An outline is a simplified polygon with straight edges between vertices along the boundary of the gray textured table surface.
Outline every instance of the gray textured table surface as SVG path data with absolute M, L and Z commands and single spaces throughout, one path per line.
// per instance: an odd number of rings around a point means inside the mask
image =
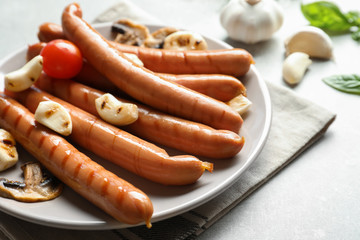
M 359 118 L 360 96 L 337 92 L 323 83 L 320 78 L 337 73 L 360 73 L 359 67 L 360 45 L 351 40 L 349 35 L 333 37 L 335 61 L 314 61 L 302 82 L 292 90 L 297 93 L 329 109 L 337 114 L 337 119 L 323 138 L 274 178 L 249 197 L 199 237 L 199 239 L 310 239 L 360 239 L 360 148 L 358 144 L 360 137 Z M 221 27 L 219 21 L 219 11 L 226 1 L 212 0 L 207 1 L 193 0 L 132 0 L 137 5 L 167 24 L 194 30 L 204 34 L 224 40 L 236 47 L 244 47 L 254 55 L 257 67 L 264 79 L 282 85 L 286 85 L 281 76 L 281 65 L 284 58 L 283 40 L 294 27 L 307 24 L 299 9 L 299 1 L 279 1 L 285 9 L 285 23 L 279 32 L 269 41 L 251 46 L 233 42 L 226 38 L 226 33 Z M 45 21 L 60 23 L 60 14 L 63 8 L 69 1 L 60 0 L 54 1 L 0 0 L 0 59 L 27 44 L 37 41 L 36 34 L 38 26 Z M 90 22 L 99 14 L 117 2 L 116 0 L 99 1 L 93 0 L 78 0 L 84 11 L 84 18 Z M 360 3 L 356 0 L 340 1 L 343 9 L 360 9 Z

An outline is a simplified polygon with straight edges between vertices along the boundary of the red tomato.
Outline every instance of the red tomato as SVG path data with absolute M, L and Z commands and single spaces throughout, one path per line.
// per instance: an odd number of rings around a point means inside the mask
M 83 62 L 82 55 L 78 47 L 69 41 L 65 40 L 57 39 L 59 40 L 54 40 L 49 42 L 42 50 L 40 54 L 43 58 L 43 71 L 48 75 L 55 78 L 67 79 L 76 76 L 80 71 L 82 67 Z

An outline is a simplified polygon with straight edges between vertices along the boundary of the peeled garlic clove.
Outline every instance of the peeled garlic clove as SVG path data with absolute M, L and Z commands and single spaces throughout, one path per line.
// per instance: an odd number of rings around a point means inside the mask
M 305 27 L 301 28 L 289 36 L 285 41 L 286 55 L 296 52 L 302 52 L 307 54 L 311 57 L 315 58 L 330 59 L 332 58 L 332 52 L 333 46 L 332 41 L 328 35 L 321 29 L 316 27 L 310 26 Z
M 308 54 L 301 52 L 295 52 L 291 54 L 285 59 L 285 60 L 283 64 L 283 70 L 282 68 L 283 77 L 287 83 L 291 84 L 295 84 L 300 82 L 302 79 L 307 69 L 312 62 L 310 59 Z
M 120 101 L 112 95 L 107 93 L 100 97 L 95 100 L 96 109 L 100 117 L 107 122 L 116 125 L 121 126 L 130 124 L 137 120 L 138 116 L 138 109 L 136 105 L 128 103 L 124 103 Z
M 63 106 L 56 102 L 50 101 L 42 101 L 38 106 L 35 112 L 34 116 L 36 120 L 40 123 L 56 132 L 65 136 L 67 136 L 71 134 L 72 130 L 72 123 L 70 114 L 68 112 Z
M 249 108 L 251 107 L 252 103 L 248 98 L 242 95 L 240 95 L 227 102 L 227 103 L 231 108 L 240 114 L 243 114 L 248 111 Z
M 124 53 L 125 56 L 131 60 L 131 61 L 140 66 L 144 66 L 143 62 L 139 59 L 137 55 L 130 53 Z
M 167 36 L 164 41 L 164 44 L 163 49 L 184 50 L 203 50 L 207 49 L 207 44 L 205 40 L 200 34 L 189 31 L 177 31 Z
M 18 161 L 18 154 L 16 148 L 16 144 L 15 140 L 11 134 L 7 131 L 3 129 L 0 129 L 0 171 L 6 170 L 7 169 L 15 165 Z
M 38 55 L 31 60 L 27 63 L 21 68 L 15 71 L 9 73 L 5 75 L 5 87 L 7 90 L 17 92 L 25 90 L 33 85 L 33 84 L 39 77 L 42 71 L 43 67 L 43 60 L 42 56 Z

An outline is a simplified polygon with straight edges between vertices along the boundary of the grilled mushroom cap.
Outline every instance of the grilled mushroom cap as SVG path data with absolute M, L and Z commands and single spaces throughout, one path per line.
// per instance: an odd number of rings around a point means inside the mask
M 150 34 L 149 29 L 144 25 L 136 23 L 128 19 L 120 19 L 112 25 L 112 31 L 115 35 L 115 41 L 124 44 L 129 45 L 146 47 L 151 48 L 163 48 L 164 41 L 167 36 L 179 30 L 172 27 L 164 27 L 159 29 L 155 31 Z
M 34 202 L 45 201 L 53 199 L 57 197 L 61 194 L 63 188 L 63 184 L 54 177 L 45 171 L 43 172 L 40 164 L 35 162 L 30 162 L 20 166 L 23 172 L 24 178 L 24 182 L 14 181 L 3 178 L 0 178 L 0 196 L 17 200 L 23 202 Z
M 125 44 L 129 45 L 138 46 L 143 46 L 144 41 L 150 36 L 149 30 L 146 26 L 139 24 L 136 23 L 128 19 L 121 19 L 119 20 L 113 24 L 111 29 L 114 34 L 115 32 L 115 36 L 116 36 L 114 41 Z
M 178 31 L 178 29 L 173 27 L 163 27 L 151 33 L 151 37 L 150 35 L 144 42 L 144 46 L 150 48 L 158 48 L 162 49 L 163 47 L 165 38 L 169 35 L 173 33 Z

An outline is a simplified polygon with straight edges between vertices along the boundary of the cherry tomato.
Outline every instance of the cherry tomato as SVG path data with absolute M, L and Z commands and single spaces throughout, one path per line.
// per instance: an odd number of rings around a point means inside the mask
M 42 50 L 40 54 L 43 58 L 43 71 L 48 75 L 55 78 L 66 79 L 71 78 L 77 75 L 80 71 L 82 67 L 83 62 L 82 55 L 78 47 L 69 41 L 65 40 L 58 39 L 49 42 Z

